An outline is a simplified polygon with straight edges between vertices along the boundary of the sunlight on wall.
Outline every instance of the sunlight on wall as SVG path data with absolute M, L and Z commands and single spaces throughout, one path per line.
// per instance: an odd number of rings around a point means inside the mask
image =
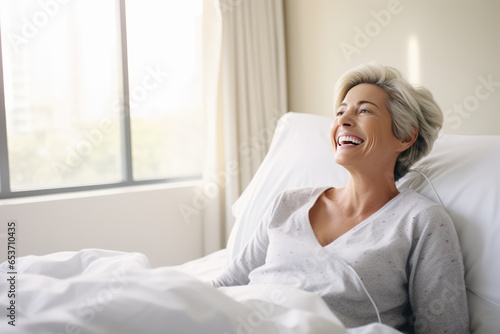
M 411 35 L 409 39 L 408 44 L 408 79 L 411 83 L 416 84 L 421 84 L 420 77 L 420 53 L 418 41 L 415 35 Z

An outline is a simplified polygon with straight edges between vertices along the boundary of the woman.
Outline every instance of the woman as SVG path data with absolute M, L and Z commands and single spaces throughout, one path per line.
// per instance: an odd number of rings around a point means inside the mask
M 320 294 L 332 310 L 347 327 L 356 327 L 378 321 L 404 332 L 431 333 L 468 333 L 468 312 L 465 288 L 463 263 L 457 236 L 450 218 L 443 208 L 410 189 L 399 192 L 394 182 L 407 173 L 413 163 L 429 152 L 442 124 L 442 112 L 427 89 L 411 87 L 394 68 L 372 63 L 354 69 L 344 74 L 337 83 L 335 95 L 336 116 L 331 127 L 331 137 L 336 162 L 346 168 L 350 175 L 345 188 L 303 188 L 284 191 L 274 200 L 252 238 L 240 255 L 213 283 L 215 287 L 248 284 L 284 284 Z

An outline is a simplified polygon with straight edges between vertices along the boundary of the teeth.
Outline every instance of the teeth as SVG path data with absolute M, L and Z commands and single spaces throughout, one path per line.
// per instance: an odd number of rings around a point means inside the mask
M 341 144 L 343 142 L 351 142 L 355 144 L 360 144 L 364 141 L 351 136 L 340 136 L 338 139 L 338 143 Z

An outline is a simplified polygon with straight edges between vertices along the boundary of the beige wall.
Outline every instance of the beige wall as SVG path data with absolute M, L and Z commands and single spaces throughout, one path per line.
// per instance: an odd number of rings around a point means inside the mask
M 467 1 L 447 0 L 369 0 L 284 0 L 286 24 L 289 110 L 293 111 L 325 115 L 332 115 L 332 93 L 336 79 L 348 69 L 362 63 L 374 60 L 400 69 L 407 78 L 430 89 L 445 113 L 445 124 L 443 132 L 461 134 L 500 134 L 500 19 L 500 1 L 494 0 Z

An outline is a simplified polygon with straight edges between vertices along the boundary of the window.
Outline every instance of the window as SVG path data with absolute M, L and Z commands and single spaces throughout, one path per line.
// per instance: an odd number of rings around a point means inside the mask
M 0 162 L 1 198 L 27 195 L 196 178 L 201 175 L 205 149 L 204 145 L 206 132 L 201 100 L 201 20 L 202 0 L 0 0 L 0 36 L 1 40 L 0 79 L 0 119 Z

